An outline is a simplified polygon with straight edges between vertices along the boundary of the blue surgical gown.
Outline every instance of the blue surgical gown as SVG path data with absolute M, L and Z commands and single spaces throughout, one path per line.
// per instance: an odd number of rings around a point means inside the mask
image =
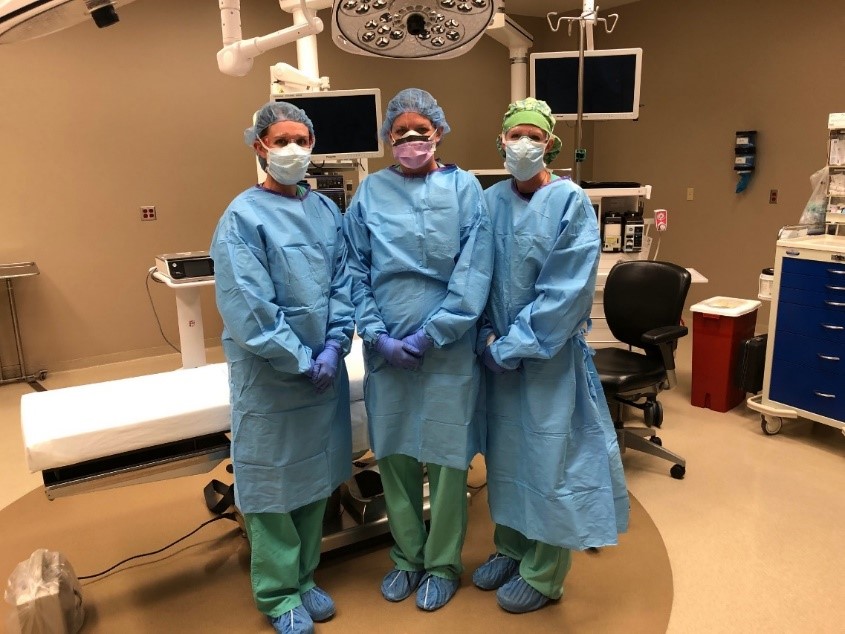
M 495 245 L 495 263 L 490 295 L 478 341 L 481 351 L 491 330 L 498 338 L 491 346 L 492 357 L 502 366 L 516 370 L 497 375 L 487 371 L 479 412 L 486 423 L 486 458 L 491 514 L 494 522 L 513 528 L 533 540 L 565 548 L 580 549 L 616 544 L 618 533 L 627 530 L 629 503 L 616 435 L 591 352 L 584 339 L 594 292 L 601 246 L 595 213 L 584 192 L 570 181 L 558 179 L 536 191 L 530 199 L 518 194 L 512 180 L 499 182 L 484 191 L 492 221 Z
M 477 321 L 485 306 L 489 290 L 493 254 L 489 219 L 480 185 L 474 176 L 454 166 L 445 166 L 423 176 L 405 176 L 395 168 L 386 168 L 364 179 L 345 215 L 344 225 L 348 246 L 358 333 L 365 342 L 365 400 L 371 444 L 377 458 L 400 453 L 421 461 L 464 470 L 478 450 L 478 434 L 472 423 L 481 373 L 474 351 Z M 381 333 L 400 339 L 422 328 L 433 341 L 419 370 L 412 371 L 391 367 L 372 345 Z
M 222 215 L 212 240 L 211 253 L 215 266 L 217 306 L 224 322 L 222 344 L 228 362 L 232 413 L 232 453 L 237 507 L 244 513 L 289 512 L 314 501 L 328 497 L 337 486 L 351 475 L 351 434 L 348 379 L 344 362 L 340 361 L 334 385 L 319 395 L 304 373 L 327 339 L 337 340 L 346 354 L 354 328 L 351 289 L 341 217 L 336 205 L 321 194 L 305 189 L 303 196 L 289 197 L 256 186 L 238 195 Z

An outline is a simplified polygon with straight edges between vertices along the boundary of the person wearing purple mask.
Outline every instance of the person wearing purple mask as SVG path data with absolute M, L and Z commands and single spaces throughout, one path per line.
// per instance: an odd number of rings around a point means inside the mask
M 438 162 L 434 152 L 449 128 L 442 109 L 427 91 L 412 88 L 401 91 L 389 102 L 381 133 L 399 163 L 364 178 L 343 218 L 358 332 L 363 340 L 366 371 L 365 398 L 371 447 L 378 460 L 390 527 L 395 543 L 390 555 L 395 567 L 385 575 L 380 591 L 388 601 L 401 601 L 416 591 L 416 605 L 427 612 L 441 608 L 455 595 L 462 570 L 461 553 L 467 525 L 466 485 L 469 462 L 480 449 L 473 416 L 482 372 L 473 351 L 477 322 L 486 304 L 492 272 L 493 248 L 490 222 L 479 181 L 466 171 Z M 424 464 L 429 478 L 431 522 L 428 531 L 423 519 Z

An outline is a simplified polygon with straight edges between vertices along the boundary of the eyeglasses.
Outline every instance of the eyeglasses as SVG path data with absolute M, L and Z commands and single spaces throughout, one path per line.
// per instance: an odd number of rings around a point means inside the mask
M 264 137 L 261 141 L 264 146 L 268 148 L 272 147 L 281 148 L 291 143 L 294 143 L 299 146 L 305 148 L 309 148 L 311 145 L 311 141 L 309 136 L 297 136 L 293 137 L 281 136 L 270 141 L 268 137 Z

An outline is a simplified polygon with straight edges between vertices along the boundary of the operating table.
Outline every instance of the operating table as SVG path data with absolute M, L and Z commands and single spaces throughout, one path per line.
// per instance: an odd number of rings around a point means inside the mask
M 79 386 L 26 394 L 21 399 L 21 423 L 28 467 L 33 472 L 42 472 L 46 496 L 51 499 L 94 490 L 171 478 L 210 471 L 229 456 L 230 405 L 227 367 L 224 362 L 199 367 Z M 363 396 L 364 369 L 360 339 L 355 338 L 346 362 L 349 376 L 353 437 L 353 458 L 364 453 L 368 447 Z

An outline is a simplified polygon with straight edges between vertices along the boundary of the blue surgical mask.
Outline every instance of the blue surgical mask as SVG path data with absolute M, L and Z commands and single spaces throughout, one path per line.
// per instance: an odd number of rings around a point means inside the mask
M 311 159 L 311 148 L 304 148 L 294 143 L 289 143 L 281 148 L 269 148 L 265 145 L 267 152 L 267 165 L 265 171 L 278 183 L 284 185 L 294 185 L 304 178 Z
M 534 141 L 527 137 L 522 137 L 517 140 L 504 143 L 506 158 L 505 167 L 518 181 L 527 181 L 542 171 L 545 167 L 544 156 L 547 143 Z

